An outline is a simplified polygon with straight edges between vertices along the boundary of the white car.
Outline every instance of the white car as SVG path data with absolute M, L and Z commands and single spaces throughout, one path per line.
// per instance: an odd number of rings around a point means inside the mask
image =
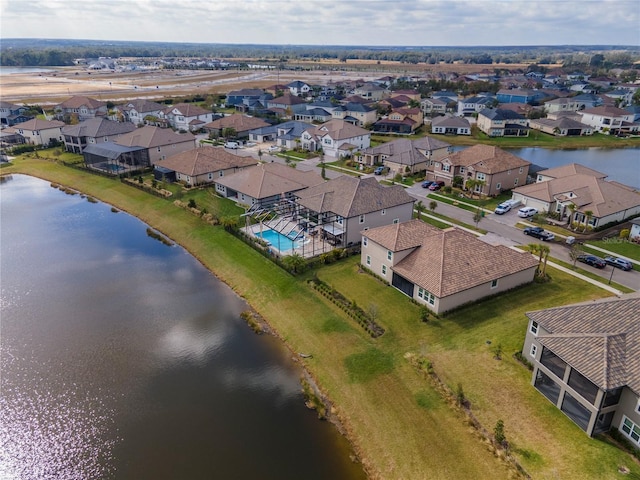
M 518 216 L 524 218 L 528 218 L 533 216 L 538 213 L 537 209 L 536 209 L 532 207 L 523 207 L 518 210 Z
M 511 210 L 511 204 L 505 202 L 500 204 L 495 208 L 494 213 L 501 215 Z
M 280 147 L 276 145 L 273 145 L 268 148 L 268 152 L 270 152 L 279 151 L 281 147 Z

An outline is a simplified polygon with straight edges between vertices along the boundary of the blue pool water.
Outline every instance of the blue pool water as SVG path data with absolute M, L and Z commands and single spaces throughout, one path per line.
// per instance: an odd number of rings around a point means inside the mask
M 261 232 L 256 232 L 256 236 L 268 242 L 275 248 L 281 252 L 285 252 L 293 249 L 297 247 L 301 246 L 302 242 L 299 240 L 293 241 L 288 237 L 280 233 L 270 229 L 266 229 Z

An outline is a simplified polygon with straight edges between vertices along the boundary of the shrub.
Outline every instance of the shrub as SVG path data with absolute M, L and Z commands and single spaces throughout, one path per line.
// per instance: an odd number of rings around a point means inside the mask
M 504 431 L 504 424 L 503 420 L 499 419 L 496 423 L 495 427 L 494 428 L 494 436 L 496 443 L 500 445 L 504 445 L 506 441 L 506 439 Z
M 466 400 L 464 392 L 461 383 L 457 383 L 456 394 L 456 402 L 458 406 L 462 406 L 465 404 Z
M 188 203 L 188 207 L 191 208 L 197 208 L 197 205 L 194 199 L 189 199 Z
M 619 235 L 619 238 L 623 239 L 627 239 L 629 237 L 630 233 L 630 229 L 622 229 Z

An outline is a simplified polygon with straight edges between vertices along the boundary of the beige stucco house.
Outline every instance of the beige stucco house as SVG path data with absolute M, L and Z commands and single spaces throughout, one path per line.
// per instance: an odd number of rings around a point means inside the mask
M 530 253 L 518 251 L 502 245 L 492 245 L 479 239 L 474 235 L 455 227 L 442 230 L 414 218 L 410 221 L 362 231 L 361 264 L 415 301 L 438 314 L 533 281 L 538 262 Z
M 148 151 L 148 160 L 152 166 L 158 161 L 181 152 L 190 150 L 196 147 L 196 142 L 195 137 L 190 133 L 179 134 L 171 130 L 153 126 L 144 126 L 126 134 L 120 135 L 114 143 L 126 147 L 142 147 Z
M 439 162 L 451 153 L 451 145 L 443 141 L 430 137 L 425 137 L 418 139 L 400 139 L 385 143 L 378 146 L 365 149 L 357 159 L 362 164 L 367 166 L 382 165 L 388 167 L 392 175 L 398 174 L 415 173 L 427 170 L 430 162 Z
M 19 123 L 11 127 L 17 134 L 24 138 L 25 143 L 35 145 L 41 145 L 46 146 L 53 142 L 63 142 L 62 128 L 66 125 L 62 121 L 54 120 L 44 120 L 36 118 L 22 123 Z

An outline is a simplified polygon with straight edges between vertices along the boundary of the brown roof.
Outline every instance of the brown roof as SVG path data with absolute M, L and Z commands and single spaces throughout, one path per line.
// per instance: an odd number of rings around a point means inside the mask
M 217 183 L 257 199 L 261 199 L 285 193 L 298 191 L 324 182 L 323 178 L 317 173 L 313 171 L 304 171 L 295 169 L 279 163 L 263 163 L 226 176 L 215 181 Z
M 384 226 L 360 232 L 365 236 L 382 247 L 393 252 L 399 252 L 404 250 L 418 247 L 422 245 L 426 238 L 440 235 L 441 230 L 436 227 L 416 219 L 411 220 L 411 221 Z
M 640 297 L 633 296 L 547 309 L 527 313 L 528 318 L 537 322 L 548 333 L 539 335 L 538 340 L 583 375 L 600 387 L 607 390 L 626 385 L 640 396 Z
M 43 130 L 57 128 L 61 128 L 66 126 L 65 122 L 54 120 L 44 120 L 35 118 L 25 122 L 14 125 L 14 129 L 33 130 Z
M 389 162 L 412 166 L 424 162 L 428 160 L 427 153 L 435 150 L 448 149 L 451 145 L 443 141 L 430 137 L 425 137 L 413 140 L 409 139 L 400 139 L 385 143 L 378 146 L 365 149 L 362 153 L 374 155 L 387 155 Z
M 75 96 L 64 101 L 56 106 L 64 109 L 73 108 L 79 108 L 83 106 L 86 106 L 92 109 L 96 109 L 106 105 L 106 102 L 100 101 L 89 97 L 83 96 Z
M 314 186 L 297 194 L 299 204 L 315 212 L 331 212 L 341 216 L 346 219 L 365 214 L 378 211 L 413 202 L 415 200 L 399 185 L 386 187 L 379 184 L 375 178 L 358 178 L 344 175 L 318 185 Z
M 309 133 L 319 138 L 321 138 L 327 135 L 334 140 L 342 140 L 365 135 L 370 135 L 369 131 L 345 121 L 341 119 L 333 119 L 325 123 L 308 129 L 307 130 Z
M 156 165 L 190 176 L 196 176 L 227 169 L 245 167 L 257 164 L 258 161 L 250 157 L 244 157 L 236 155 L 226 151 L 222 148 L 218 148 L 207 146 L 193 149 L 171 156 L 163 160 L 156 162 Z
M 576 163 L 572 163 L 566 165 L 544 170 L 538 172 L 538 175 L 555 178 L 566 177 L 571 175 L 580 174 L 590 175 L 599 178 L 605 179 L 608 175 Z
M 442 298 L 515 273 L 534 268 L 538 265 L 538 260 L 529 253 L 517 251 L 503 245 L 492 245 L 480 240 L 475 235 L 453 227 L 435 233 L 428 231 L 419 247 L 393 267 L 394 272 L 432 293 L 437 297 Z
M 591 211 L 595 217 L 603 217 L 635 207 L 640 205 L 640 194 L 628 187 L 623 187 L 616 183 L 607 181 L 588 174 L 576 174 L 523 186 L 513 189 L 515 193 L 547 202 L 553 202 L 557 196 L 571 192 L 576 195 L 569 200 L 576 205 L 581 212 Z
M 497 147 L 486 145 L 478 144 L 453 154 L 447 157 L 453 165 L 469 167 L 473 167 L 477 171 L 492 174 L 527 166 L 531 163 L 525 160 Z
M 195 138 L 191 133 L 179 134 L 170 129 L 166 129 L 153 126 L 144 126 L 121 136 L 114 142 L 120 145 L 127 146 L 135 146 L 149 148 L 186 142 L 191 141 L 195 144 Z
M 204 125 L 204 128 L 211 129 L 218 129 L 233 128 L 237 132 L 241 132 L 263 127 L 271 125 L 260 118 L 246 116 L 241 114 L 233 114 L 213 121 Z
M 612 106 L 606 106 L 602 105 L 604 106 L 600 106 L 583 110 L 577 113 L 584 114 L 590 114 L 603 116 L 610 117 L 619 117 L 631 115 L 629 111 Z
M 267 101 L 267 105 L 288 105 L 288 106 L 306 103 L 303 99 L 290 93 L 285 93 L 284 95 L 271 99 Z

